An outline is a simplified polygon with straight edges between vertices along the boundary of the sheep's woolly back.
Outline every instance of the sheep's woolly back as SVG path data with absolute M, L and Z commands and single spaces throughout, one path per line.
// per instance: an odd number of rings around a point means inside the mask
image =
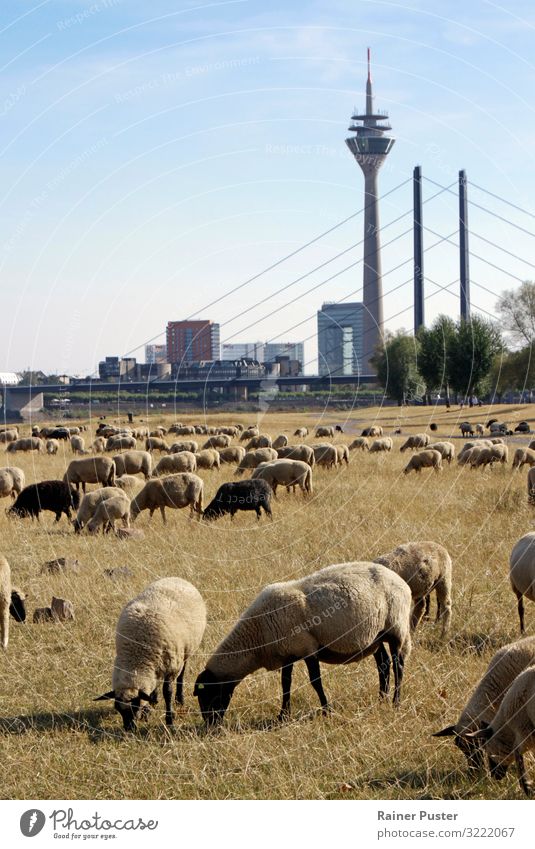
M 397 575 L 381 565 L 365 562 L 352 562 L 330 566 L 301 579 L 266 586 L 243 614 L 229 634 L 216 649 L 206 667 L 222 680 L 239 680 L 259 668 L 278 669 L 290 658 L 298 659 L 314 654 L 323 648 L 333 653 L 335 663 L 366 653 L 381 632 L 388 631 L 399 639 L 402 651 L 407 657 L 411 647 L 410 628 L 411 594 L 408 585 Z
M 493 735 L 486 745 L 487 754 L 492 758 L 503 760 L 510 759 L 516 749 L 521 753 L 535 748 L 535 667 L 531 666 L 524 670 L 515 678 L 506 694 L 492 722 Z
M 535 637 L 528 637 L 509 644 L 498 650 L 492 658 L 485 672 L 462 712 L 456 725 L 456 731 L 461 734 L 476 730 L 484 723 L 491 724 L 501 703 L 515 678 L 524 670 L 535 663 Z
M 510 558 L 510 580 L 513 590 L 520 592 L 530 600 L 535 601 L 535 533 L 530 532 L 519 539 L 513 548 Z
M 187 660 L 199 648 L 206 625 L 206 608 L 200 593 L 192 584 L 180 578 L 170 577 L 155 581 L 125 606 L 120 614 L 116 630 L 116 655 L 113 672 L 112 687 L 115 694 L 131 700 L 142 690 L 150 694 L 157 684 L 166 678 L 176 678 Z
M 11 601 L 11 574 L 9 565 L 7 560 L 4 556 L 0 555 L 0 640 L 3 650 L 7 649 L 9 637 L 9 609 Z

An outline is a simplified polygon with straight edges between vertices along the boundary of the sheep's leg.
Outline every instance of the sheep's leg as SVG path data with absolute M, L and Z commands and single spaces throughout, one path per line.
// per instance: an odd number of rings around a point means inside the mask
M 322 686 L 320 666 L 318 658 L 314 655 L 305 658 L 305 662 L 308 670 L 310 682 L 312 686 L 319 698 L 323 715 L 327 714 L 331 709 Z
M 378 669 L 379 677 L 380 695 L 384 697 L 388 696 L 389 689 L 390 669 L 390 658 L 383 643 L 382 642 L 374 654 L 374 658 Z
M 403 677 L 404 661 L 403 655 L 399 652 L 399 645 L 397 641 L 392 640 L 389 644 L 393 667 L 394 675 L 394 691 L 393 704 L 398 705 L 400 701 L 401 685 Z
M 533 795 L 533 784 L 528 780 L 522 755 L 517 749 L 515 752 L 515 759 L 520 785 L 525 795 L 529 797 Z
M 174 717 L 172 707 L 172 681 L 165 680 L 163 684 L 163 694 L 165 702 L 166 709 L 165 716 L 165 721 L 167 726 L 172 726 Z
M 517 596 L 518 602 L 518 611 L 520 626 L 520 632 L 522 636 L 525 632 L 524 608 L 523 595 L 515 590 Z
M 160 508 L 160 510 L 162 518 L 163 523 L 166 524 L 166 518 L 165 511 L 165 507 L 162 505 Z
M 428 593 L 425 598 L 425 607 L 424 620 L 428 620 L 430 616 L 431 594 L 432 593 Z
M 291 687 L 293 668 L 293 661 L 283 666 L 281 670 L 282 702 L 281 710 L 278 716 L 278 721 L 283 721 L 288 718 L 289 718 L 291 709 Z
M 437 606 L 437 615 L 436 622 L 442 621 L 442 628 L 441 637 L 444 638 L 450 626 L 451 614 L 451 600 L 449 590 L 442 578 L 437 584 L 436 588 Z
M 186 664 L 185 663 L 181 671 L 177 677 L 176 681 L 175 702 L 182 706 L 184 703 L 183 686 L 183 682 Z

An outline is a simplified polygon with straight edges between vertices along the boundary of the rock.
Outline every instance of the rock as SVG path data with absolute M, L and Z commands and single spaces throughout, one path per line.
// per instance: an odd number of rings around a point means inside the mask
M 117 538 L 122 539 L 144 539 L 145 535 L 144 531 L 139 528 L 130 528 L 118 527 L 115 532 Z
M 39 608 L 35 609 L 33 616 L 33 622 L 37 624 L 54 621 L 54 616 L 50 607 L 46 607 L 44 608 Z
M 53 617 L 59 621 L 75 621 L 74 607 L 71 601 L 64 599 L 52 597 L 51 609 Z
M 53 574 L 57 574 L 68 571 L 78 573 L 80 570 L 80 563 L 78 559 L 69 557 L 62 557 L 46 562 L 41 568 L 41 573 Z

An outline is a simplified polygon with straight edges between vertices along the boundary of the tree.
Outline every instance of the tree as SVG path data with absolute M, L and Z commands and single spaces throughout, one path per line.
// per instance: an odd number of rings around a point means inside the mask
M 378 381 L 390 397 L 395 399 L 400 405 L 423 390 L 422 382 L 417 368 L 418 348 L 418 340 L 405 334 L 403 330 L 387 336 L 383 345 L 376 353 L 372 360 L 377 372 Z
M 535 282 L 526 280 L 522 283 L 518 289 L 504 291 L 496 305 L 496 309 L 500 317 L 505 332 L 509 334 L 513 343 L 517 345 L 531 345 L 535 340 Z
M 535 345 L 528 345 L 517 351 L 505 352 L 500 356 L 496 357 L 491 372 L 491 379 L 492 385 L 498 395 L 511 390 L 522 391 L 526 389 L 530 390 L 535 384 Z
M 462 320 L 457 324 L 455 336 L 449 355 L 449 374 L 452 388 L 457 392 L 465 396 L 481 393 L 485 387 L 484 382 L 488 379 L 496 356 L 503 351 L 503 342 L 499 331 L 494 324 L 478 316 L 474 316 L 468 321 Z
M 456 326 L 454 321 L 446 315 L 440 315 L 431 328 L 421 327 L 418 332 L 419 349 L 418 362 L 418 370 L 426 384 L 428 392 L 432 390 L 439 392 L 444 390 L 449 404 L 450 372 L 450 353 L 455 343 L 456 333 Z

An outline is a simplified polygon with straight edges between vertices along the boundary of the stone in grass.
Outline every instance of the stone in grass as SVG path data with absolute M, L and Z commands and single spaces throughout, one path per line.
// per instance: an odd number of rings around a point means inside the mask
M 75 620 L 74 607 L 72 602 L 63 598 L 52 597 L 51 609 L 53 617 L 58 621 L 62 622 Z
M 130 539 L 144 539 L 145 535 L 144 531 L 140 528 L 126 527 L 120 527 L 115 530 L 116 537 L 123 540 Z
M 50 607 L 36 608 L 33 614 L 33 623 L 37 624 L 41 624 L 47 622 L 54 622 L 54 616 Z
M 61 557 L 45 562 L 41 568 L 41 573 L 54 574 L 58 574 L 62 572 L 69 572 L 67 571 L 78 573 L 80 570 L 80 563 L 77 558 L 67 557 Z
M 128 578 L 133 577 L 134 574 L 131 568 L 127 566 L 118 567 L 110 568 L 104 570 L 104 575 L 114 580 Z

